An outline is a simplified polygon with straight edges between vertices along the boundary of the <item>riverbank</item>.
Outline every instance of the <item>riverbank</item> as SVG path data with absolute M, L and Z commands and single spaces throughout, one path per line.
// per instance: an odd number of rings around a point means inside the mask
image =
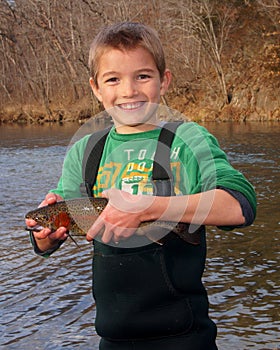
M 178 111 L 186 116 L 186 120 L 192 120 L 197 122 L 218 121 L 280 121 L 280 97 L 275 95 L 275 90 L 270 92 L 267 90 L 260 89 L 253 94 L 248 94 L 250 92 L 241 90 L 233 96 L 231 103 L 225 105 L 219 108 L 220 104 L 207 103 L 199 94 L 193 95 L 187 94 L 170 93 L 164 101 L 170 108 Z M 90 118 L 98 115 L 102 110 L 101 106 L 96 103 L 86 98 L 78 103 L 65 106 L 59 106 L 55 105 L 51 106 L 47 112 L 42 106 L 34 105 L 20 105 L 8 106 L 4 109 L 0 111 L 0 124 L 8 124 L 12 123 L 23 124 L 34 124 L 55 123 L 76 122 L 83 123 Z

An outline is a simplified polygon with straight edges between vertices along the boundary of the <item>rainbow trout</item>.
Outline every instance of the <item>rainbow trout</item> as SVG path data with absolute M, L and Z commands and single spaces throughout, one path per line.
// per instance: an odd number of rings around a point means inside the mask
M 82 198 L 72 199 L 64 201 L 60 201 L 50 205 L 44 206 L 28 212 L 25 216 L 26 219 L 32 219 L 36 221 L 37 225 L 32 227 L 26 227 L 26 230 L 33 231 L 39 231 L 46 227 L 53 231 L 62 226 L 67 228 L 69 237 L 73 240 L 76 245 L 78 246 L 72 236 L 85 236 L 87 232 L 97 218 L 107 205 L 109 199 L 98 197 L 90 198 Z M 141 235 L 146 235 L 151 241 L 160 243 L 160 238 L 158 241 L 157 237 L 162 236 L 172 231 L 184 240 L 192 244 L 196 245 L 200 243 L 200 234 L 198 230 L 193 233 L 188 232 L 189 225 L 184 223 L 177 223 L 169 221 L 162 221 L 158 220 L 156 221 L 142 222 L 136 230 L 136 234 Z

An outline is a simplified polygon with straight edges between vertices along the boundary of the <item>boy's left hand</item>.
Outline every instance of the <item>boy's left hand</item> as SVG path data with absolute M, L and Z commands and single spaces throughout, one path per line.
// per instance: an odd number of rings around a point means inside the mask
M 86 237 L 88 241 L 92 241 L 96 236 L 100 235 L 103 243 L 107 244 L 111 241 L 117 243 L 122 240 L 126 239 L 134 234 L 141 222 L 144 221 L 143 217 L 145 210 L 151 206 L 153 200 L 153 196 L 133 195 L 124 191 L 116 189 L 111 189 L 103 192 L 102 196 L 109 199 L 108 204 L 89 230 Z

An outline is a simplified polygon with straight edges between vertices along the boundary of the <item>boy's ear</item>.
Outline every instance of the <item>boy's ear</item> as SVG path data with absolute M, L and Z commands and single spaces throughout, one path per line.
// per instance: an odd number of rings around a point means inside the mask
M 160 93 L 161 96 L 165 95 L 165 94 L 167 91 L 172 79 L 172 75 L 170 70 L 168 69 L 166 69 L 164 73 L 164 75 L 161 82 Z
M 101 102 L 102 102 L 102 94 L 101 94 L 99 89 L 97 85 L 95 83 L 93 78 L 91 77 L 89 80 L 90 85 L 93 92 L 97 99 Z

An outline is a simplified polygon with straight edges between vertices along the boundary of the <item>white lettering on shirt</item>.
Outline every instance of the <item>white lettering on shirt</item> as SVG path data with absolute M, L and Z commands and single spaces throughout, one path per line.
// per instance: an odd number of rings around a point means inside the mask
M 145 149 L 141 149 L 139 152 L 138 159 L 140 160 L 144 160 L 146 156 L 147 150 Z
M 171 157 L 169 157 L 173 160 L 176 160 L 178 157 L 180 151 L 180 147 L 176 147 L 172 150 Z
M 126 149 L 123 151 L 127 153 L 127 160 L 129 161 L 131 158 L 131 152 L 135 151 L 133 150 L 135 149 Z

